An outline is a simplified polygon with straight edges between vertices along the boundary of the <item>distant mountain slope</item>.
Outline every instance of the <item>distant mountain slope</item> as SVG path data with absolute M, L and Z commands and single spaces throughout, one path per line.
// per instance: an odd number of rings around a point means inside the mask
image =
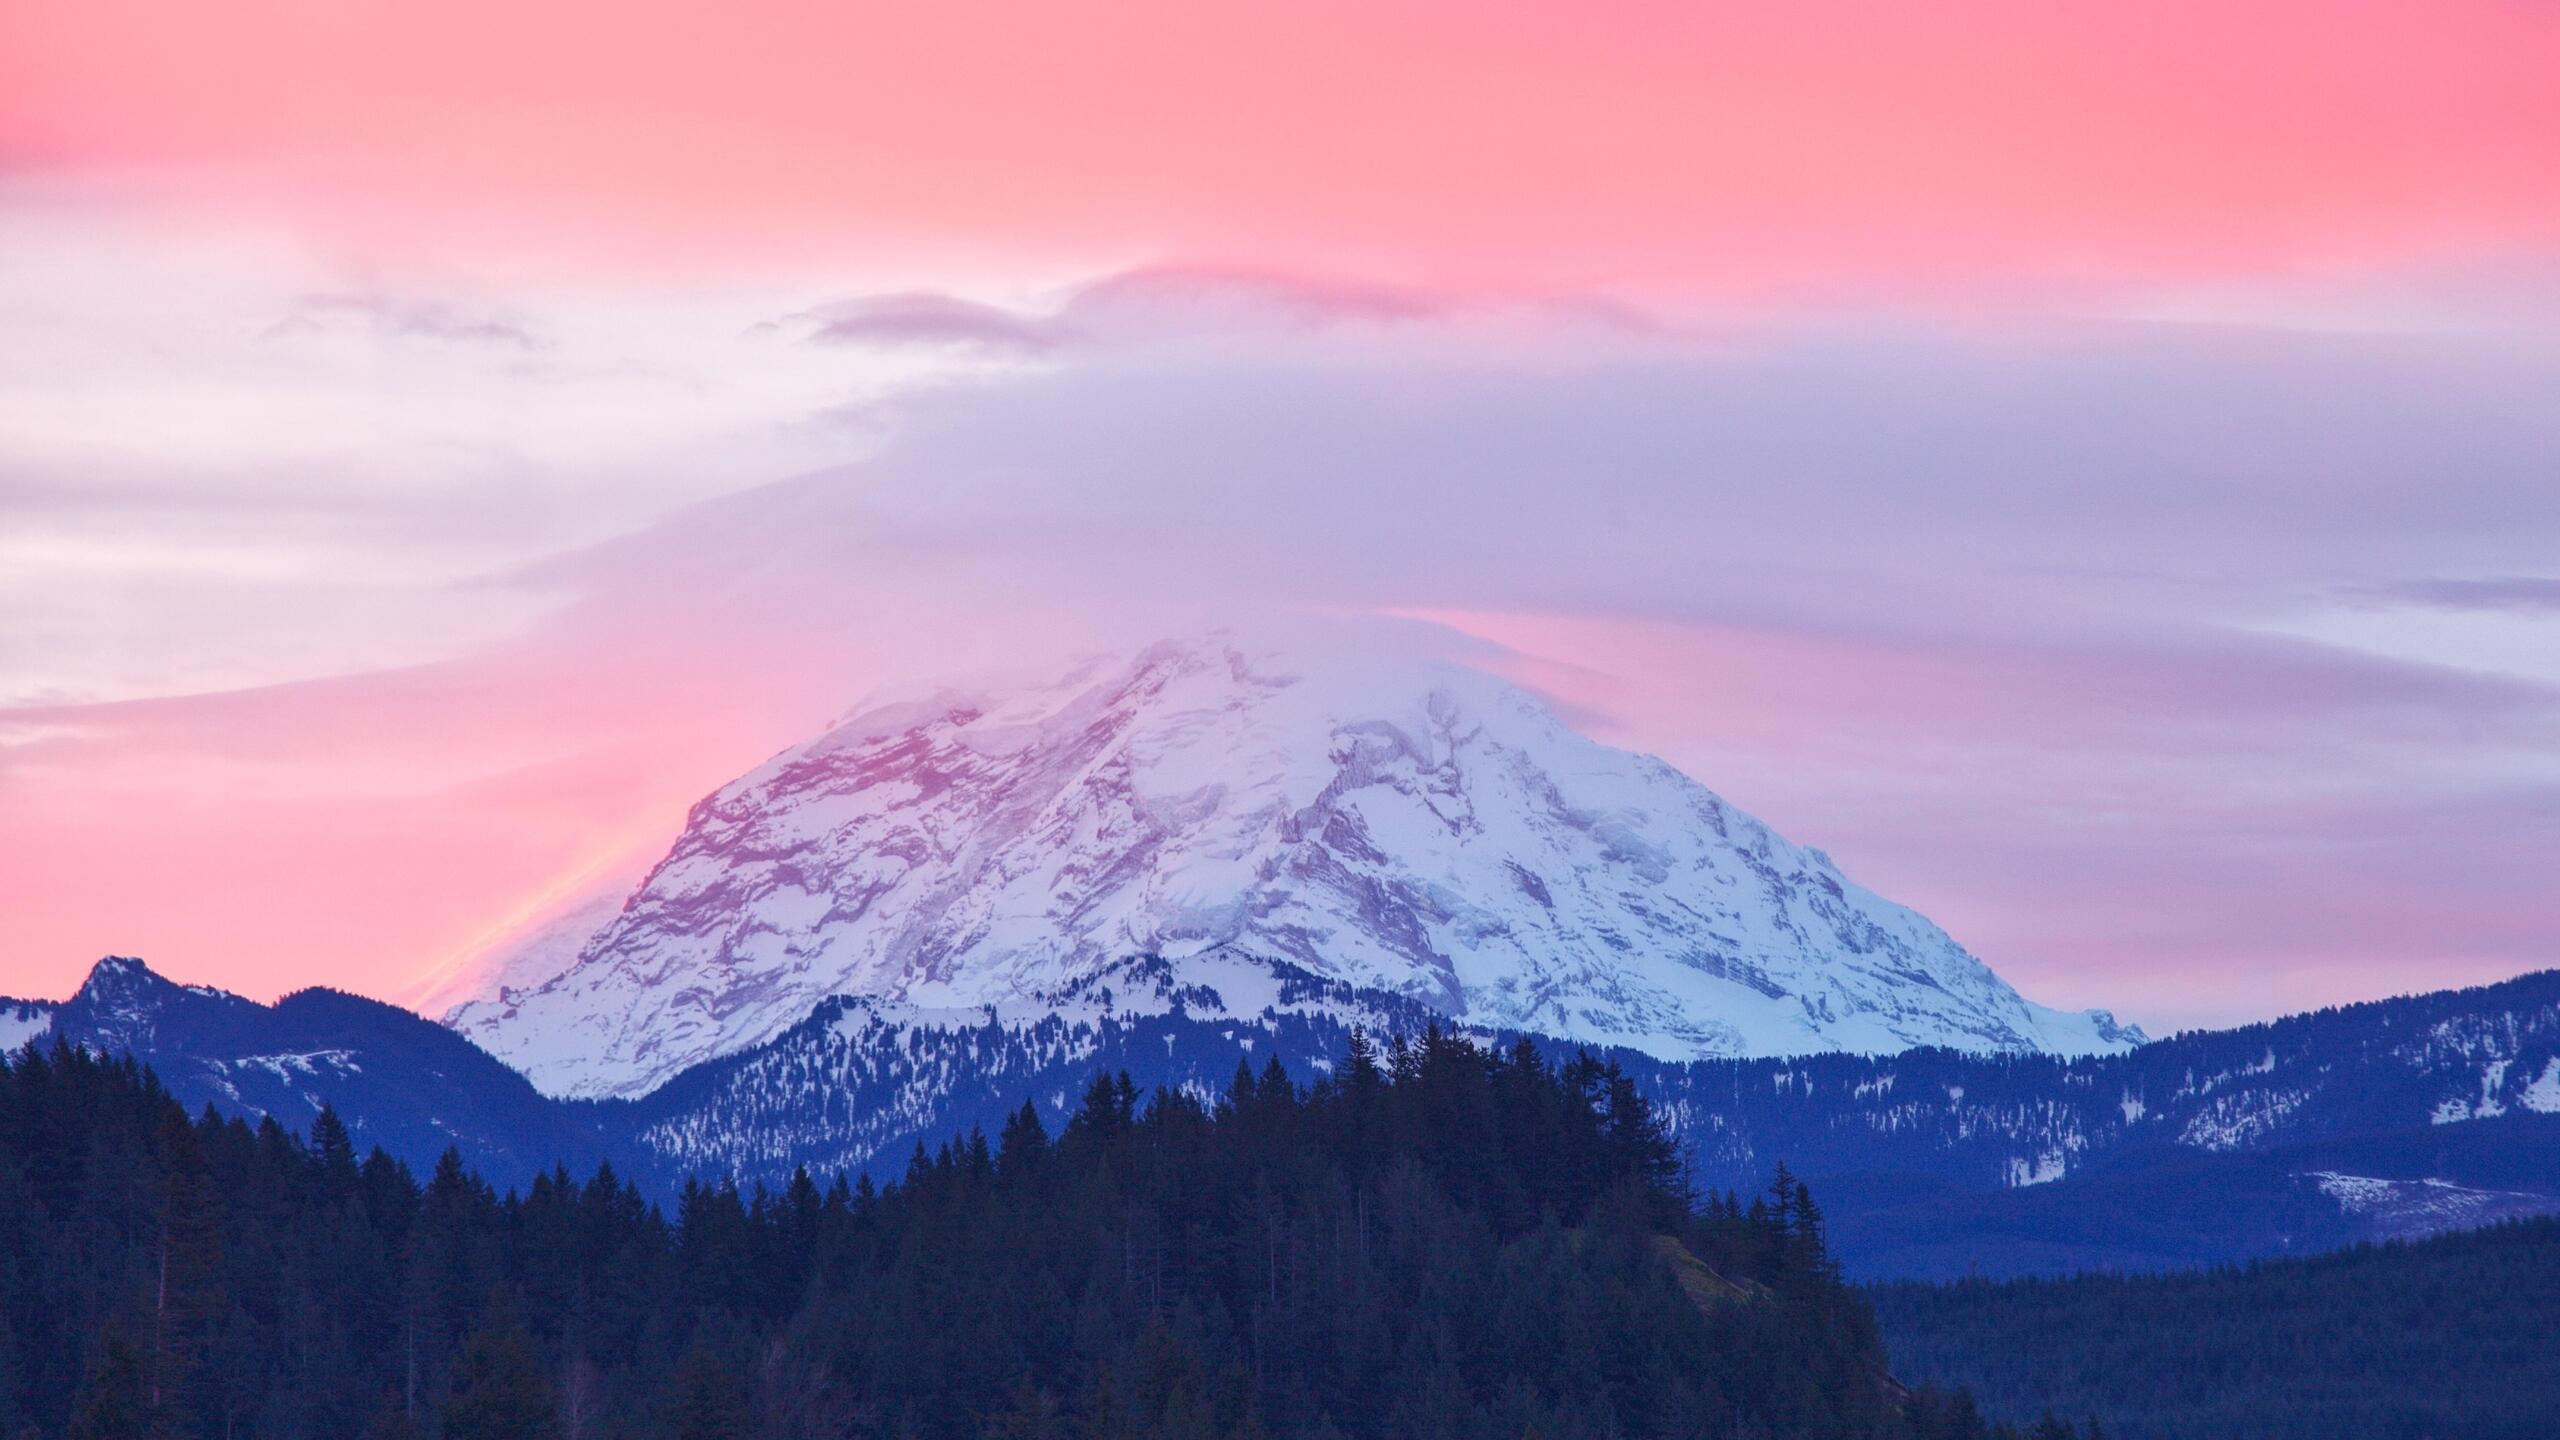
M 1668 765 L 1578 736 L 1525 691 L 1439 661 L 1277 657 L 1221 639 L 1154 646 L 1128 663 L 1005 694 L 950 693 L 864 712 L 701 801 L 671 852 L 564 975 L 458 1009 L 449 1020 L 557 1095 L 639 1097 L 691 1066 L 780 1036 L 832 995 L 955 1011 L 1051 996 L 1132 955 L 1248 957 L 1415 1001 L 1459 1023 L 1636 1049 L 1665 1058 L 1906 1049 L 1919 1043 L 2010 1052 L 2121 1050 L 2140 1037 L 2102 1014 L 2067 1015 L 2030 1004 L 1929 921 L 1847 881 L 1821 852 L 1793 845 Z
M 1953 1279 L 2106 1271 L 2168 1271 L 2244 1260 L 2323 1253 L 2359 1243 L 2415 1238 L 2523 1217 L 2560 1214 L 2560 1116 L 2514 1116 L 2448 1131 L 2420 1128 L 2216 1153 L 2151 1146 L 2108 1158 L 2070 1179 L 2032 1187 L 1984 1191 L 1889 1174 L 1836 1175 L 1812 1182 L 1827 1196 L 1844 1265 L 1861 1278 Z
M 2560 972 L 2542 972 L 2500 984 L 2336 1008 L 2231 1030 L 2187 1033 L 2119 1055 L 2070 1059 L 1917 1051 L 1893 1057 L 1819 1056 L 1777 1061 L 1713 1062 L 1641 1073 L 1647 1090 L 1681 1126 L 1697 1172 L 1712 1184 L 1746 1187 L 1782 1159 L 1831 1195 L 1844 1261 L 1867 1274 L 2017 1273 L 2100 1265 L 2155 1267 L 2281 1253 L 2560 1206 Z M 2177 1185 L 2219 1185 L 2258 1195 L 2248 1213 L 2216 1225 L 2158 1226 Z M 2506 1194 L 2463 1199 L 2417 1184 L 2431 1178 Z
M 1698 1065 L 1664 1077 L 1664 1103 L 1698 1117 L 1689 1134 L 1706 1173 L 1749 1173 L 1780 1157 L 1813 1174 L 1889 1169 L 1931 1174 L 1970 1188 L 2000 1188 L 2056 1180 L 2126 1148 L 2159 1146 L 2206 1152 L 2260 1149 L 2277 1143 L 2525 1113 L 2560 1113 L 2560 971 L 2544 971 L 2494 985 L 2333 1008 L 2228 1030 L 2188 1032 L 2117 1055 L 2077 1058 L 1966 1055 L 1932 1048 L 1884 1057 L 1837 1055 Z
M 1897 1056 L 1669 1063 L 1629 1049 L 1598 1049 L 1662 1109 L 1701 1183 L 1750 1192 L 1784 1161 L 1826 1195 L 1843 1260 L 1859 1275 L 2040 1273 L 2090 1266 L 2159 1268 L 2317 1249 L 2560 1209 L 2560 1115 L 2544 1116 L 2540 1079 L 2560 1038 L 2560 972 L 2489 987 L 2355 1006 L 2232 1031 L 2183 1035 L 2121 1056 L 2066 1060 L 1916 1051 Z M 1376 1034 L 1415 1033 L 1435 1015 L 1407 998 L 1347 988 L 1300 970 L 1198 959 L 1123 961 L 1072 992 L 1010 1008 L 933 1012 L 864 1000 L 828 1001 L 805 1023 L 752 1050 L 696 1067 L 636 1104 L 606 1106 L 613 1122 L 675 1170 L 729 1170 L 778 1182 L 792 1167 L 897 1169 L 916 1139 L 998 1119 L 1027 1098 L 1057 1117 L 1096 1068 L 1128 1069 L 1141 1085 L 1220 1093 L 1240 1060 L 1258 1068 L 1276 1055 L 1301 1079 L 1313 1078 L 1360 1023 Z M 1517 1032 L 1480 1032 L 1505 1045 Z
M 335 1107 L 360 1147 L 378 1144 L 415 1165 L 430 1163 L 448 1144 L 459 1148 L 467 1162 L 503 1183 L 519 1183 L 557 1162 L 584 1169 L 611 1155 L 628 1162 L 583 1113 L 544 1098 L 520 1075 L 446 1028 L 394 1006 L 333 990 L 304 989 L 268 1007 L 219 990 L 173 984 L 133 958 L 100 960 L 79 992 L 56 1008 L 50 1037 L 110 1054 L 130 1053 L 153 1067 L 172 1094 L 192 1110 L 210 1102 L 230 1113 L 273 1116 L 290 1127 L 304 1128 L 324 1103 Z

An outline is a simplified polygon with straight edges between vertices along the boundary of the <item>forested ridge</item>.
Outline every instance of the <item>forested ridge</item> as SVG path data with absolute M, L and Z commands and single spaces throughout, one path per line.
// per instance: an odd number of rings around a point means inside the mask
M 2363 1005 L 2229 1032 L 2178 1036 L 2125 1056 L 2076 1059 L 1941 1052 L 1678 1063 L 1602 1048 L 1676 1135 L 1695 1183 L 1756 1191 L 1781 1158 L 1815 1187 L 1831 1217 L 1830 1250 L 1857 1280 L 2188 1268 L 2270 1255 L 2315 1253 L 2433 1223 L 2474 1224 L 2560 1206 L 2560 1114 L 2541 1114 L 2560 1055 L 2560 971 L 2482 989 Z M 1078 1012 L 890 1022 L 859 998 L 833 998 L 774 1042 L 693 1068 L 639 1101 L 557 1101 L 446 1027 L 396 1007 L 325 989 L 296 992 L 269 1006 L 158 976 L 139 960 L 103 959 L 76 997 L 55 1009 L 49 1038 L 142 1060 L 190 1111 L 206 1103 L 306 1132 L 332 1102 L 360 1152 L 378 1144 L 425 1175 L 449 1147 L 502 1192 L 564 1163 L 583 1178 L 605 1159 L 650 1198 L 671 1204 L 685 1174 L 724 1175 L 782 1190 L 797 1169 L 896 1176 L 914 1145 L 1002 1127 L 1027 1096 L 1050 1131 L 1062 1129 L 1094 1072 L 1128 1070 L 1138 1086 L 1210 1095 L 1224 1088 L 1241 1053 L 1313 1077 L 1338 1060 L 1353 1029 L 1420 1034 L 1436 1019 L 1426 1006 L 1273 963 L 1274 1002 L 1245 1017 L 1158 955 L 1111 963 L 1069 997 Z M 2420 1207 L 2342 1205 L 2316 1181 L 2319 1171 L 2405 1183 Z M 1472 1035 L 1507 1052 L 1519 1036 Z
M 975 1131 L 915 1157 L 893 1185 L 796 1178 L 779 1192 L 692 1183 L 667 1214 L 606 1167 L 582 1180 L 557 1171 L 502 1197 L 449 1154 L 424 1182 L 380 1150 L 358 1157 L 333 1111 L 299 1137 L 277 1124 L 186 1113 L 142 1066 L 65 1047 L 20 1052 L 0 1080 L 0 1435 L 83 1440 L 151 1436 L 587 1440 L 591 1437 L 1145 1437 L 1814 1436 L 1968 1440 L 1985 1432 L 1963 1399 L 1909 1398 L 1891 1382 L 1866 1303 L 1839 1278 L 1812 1195 L 1786 1178 L 1753 1202 L 1689 1196 L 1663 1129 L 1625 1076 L 1586 1059 L 1555 1067 L 1526 1045 L 1500 1053 L 1436 1032 L 1374 1052 L 1365 1040 L 1310 1087 L 1270 1064 L 1212 1104 L 1099 1076 L 1054 1138 L 1028 1105 L 993 1137 Z
M 2097 1416 L 2117 1440 L 2197 1440 L 2235 1435 L 2274 1440 L 2540 1440 L 2553 1434 L 2560 1403 L 2560 1219 L 2539 1218 L 2412 1242 L 2362 1246 L 2330 1255 L 2174 1274 L 1880 1286 L 1870 1293 L 1902 1373 L 1969 1385 L 1990 1414 L 2029 1415 L 2050 1406 Z

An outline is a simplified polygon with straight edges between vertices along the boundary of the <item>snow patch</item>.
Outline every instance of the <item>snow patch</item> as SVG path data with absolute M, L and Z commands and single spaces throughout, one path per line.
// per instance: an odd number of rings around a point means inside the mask
M 2328 1171 L 2314 1171 L 2303 1174 L 2347 1214 L 2372 1221 L 2386 1236 L 2411 1237 L 2485 1225 L 2502 1220 L 2560 1211 L 2560 1197 L 2533 1192 L 2485 1189 L 2461 1185 L 2441 1178 L 2406 1179 L 2362 1176 Z
M 2227 1092 L 2206 1099 L 2180 1131 L 2180 1143 L 2217 1153 L 2244 1148 L 2275 1135 L 2286 1117 L 2308 1098 L 2308 1091 L 2260 1091 Z
M 343 1049 L 325 1049 L 307 1052 L 243 1056 L 228 1060 L 212 1060 L 207 1063 L 217 1071 L 228 1073 L 261 1071 L 284 1083 L 319 1077 L 324 1067 L 337 1074 L 359 1074 L 362 1070 L 351 1051 Z
M 2056 1148 L 2046 1150 L 2033 1157 L 2012 1157 L 2007 1161 L 2005 1183 L 2011 1189 L 2052 1182 L 2063 1178 L 2067 1172 L 2067 1158 L 2063 1150 Z
M 2548 1060 L 2540 1074 L 2519 1092 L 2517 1100 L 2526 1110 L 2536 1113 L 2560 1113 L 2560 1055 L 2555 1055 Z
M 0 1055 L 14 1054 L 30 1042 L 40 1039 L 51 1030 L 54 1006 L 43 1002 L 0 999 Z

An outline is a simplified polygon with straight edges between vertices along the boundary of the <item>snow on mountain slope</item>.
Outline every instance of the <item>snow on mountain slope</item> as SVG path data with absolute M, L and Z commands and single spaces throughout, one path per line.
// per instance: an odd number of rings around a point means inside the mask
M 662 1173 L 735 1174 L 779 1186 L 797 1165 L 817 1174 L 864 1169 L 892 1175 L 916 1143 L 938 1144 L 974 1125 L 993 1133 L 1028 1099 L 1054 1133 L 1062 1128 L 1095 1073 L 1133 1073 L 1142 1091 L 1162 1086 L 1210 1102 L 1226 1092 L 1240 1059 L 1256 1068 L 1275 1061 L 1303 1082 L 1332 1068 L 1356 1026 L 1376 1035 L 1416 1034 L 1435 1017 L 1416 1003 L 1327 981 L 1282 962 L 1265 963 L 1232 956 L 1196 956 L 1181 962 L 1147 956 L 1115 962 L 1056 994 L 968 1009 L 931 1009 L 865 997 L 833 998 L 774 1040 L 695 1066 L 616 1114 Z
M 2305 1175 L 2349 1215 L 2369 1219 L 2381 1238 L 2408 1240 L 2458 1229 L 2471 1229 L 2512 1219 L 2554 1213 L 2555 1201 L 2549 1194 L 2468 1187 L 2438 1178 L 2393 1179 L 2314 1171 Z
M 31 1041 L 41 1040 L 52 1028 L 55 1006 L 46 1002 L 0 997 L 0 1054 L 13 1053 Z
M 1305 664 L 1217 639 L 1156 645 L 1120 667 L 1090 666 L 1058 684 L 995 696 L 952 692 L 863 712 L 698 803 L 674 848 L 565 974 L 455 1011 L 448 1021 L 558 1095 L 638 1096 L 690 1065 L 770 1039 L 837 994 L 956 1009 L 1051 995 L 1129 955 L 1226 955 L 1289 963 L 1326 978 L 1411 998 L 1461 1021 L 1688 1058 L 1947 1045 L 1977 1051 L 2119 1050 L 2140 1037 L 2100 1012 L 2072 1016 L 2030 1004 L 1930 922 L 1847 881 L 1821 852 L 1795 846 L 1659 760 L 1606 747 L 1573 732 L 1524 691 L 1440 661 L 1336 657 Z

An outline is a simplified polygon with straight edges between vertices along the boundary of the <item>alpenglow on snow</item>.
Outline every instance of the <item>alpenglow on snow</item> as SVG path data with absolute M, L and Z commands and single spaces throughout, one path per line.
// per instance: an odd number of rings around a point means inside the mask
M 447 1020 L 556 1095 L 637 1096 L 693 1064 L 764 1042 L 839 994 L 947 1010 L 1039 1002 L 1132 955 L 1285 961 L 1341 982 L 1409 997 L 1458 1022 L 1682 1058 L 1945 1047 L 2084 1053 L 2125 1048 L 2141 1037 L 2103 1012 L 2069 1014 L 2032 1004 L 1925 918 L 1849 882 L 1820 851 L 1795 846 L 1666 763 L 1577 735 L 1523 689 L 1441 661 L 1283 658 L 1220 639 L 1156 645 L 1121 665 L 1087 667 L 1051 686 L 990 696 L 956 692 L 860 713 L 699 801 L 672 850 L 562 974 L 459 1007 Z

